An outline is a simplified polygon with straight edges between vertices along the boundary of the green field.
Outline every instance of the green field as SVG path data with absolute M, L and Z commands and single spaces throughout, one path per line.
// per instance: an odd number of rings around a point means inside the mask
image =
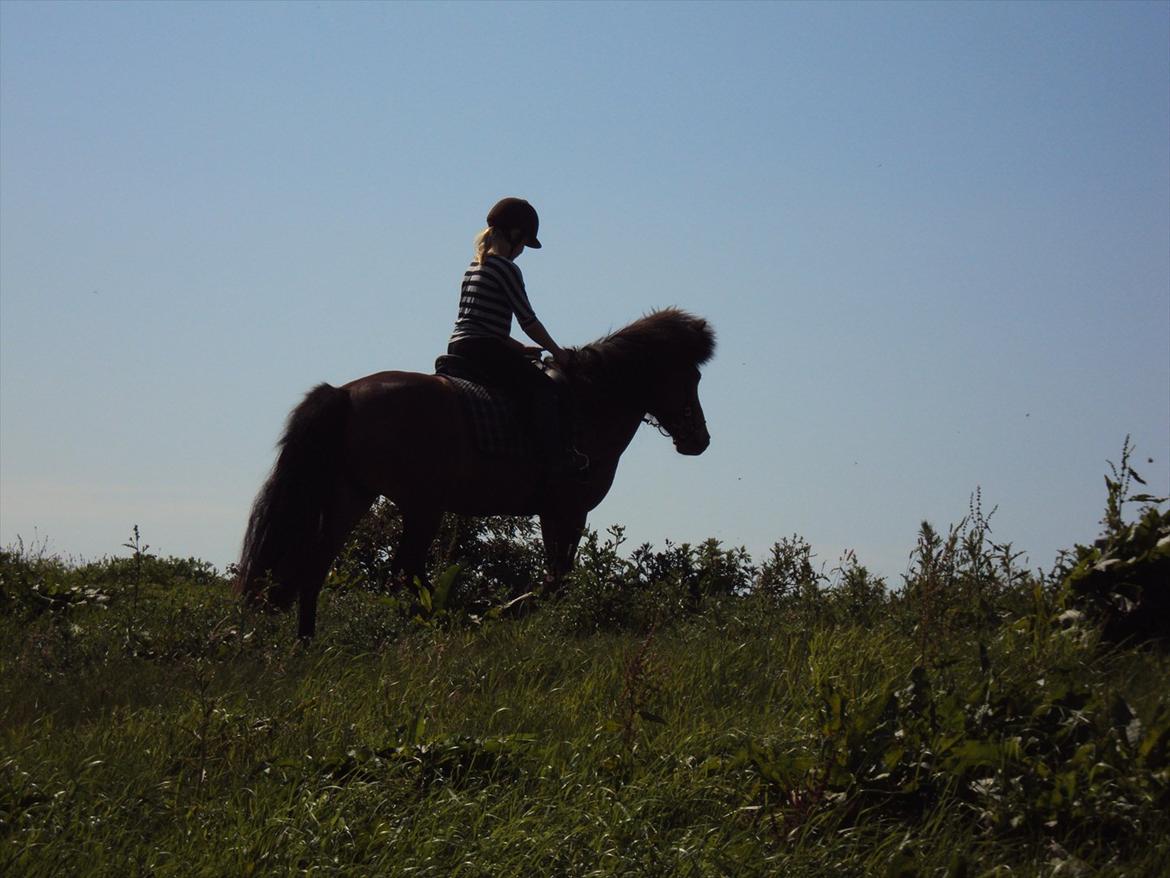
M 617 531 L 588 539 L 572 581 L 557 598 L 524 601 L 524 615 L 492 610 L 529 583 L 537 547 L 525 521 L 450 523 L 436 560 L 437 588 L 425 595 L 388 594 L 375 579 L 394 523 L 386 508 L 367 522 L 323 593 L 319 637 L 310 646 L 294 642 L 292 618 L 244 615 L 223 576 L 200 562 L 156 558 L 139 544 L 129 557 L 72 565 L 16 546 L 0 562 L 0 875 L 878 875 L 1165 875 L 1170 864 L 1170 658 L 1164 647 L 1115 641 L 1123 592 L 1132 611 L 1149 610 L 1149 593 L 1170 588 L 1170 515 L 1150 503 L 1130 522 L 1122 521 L 1116 488 L 1102 545 L 1073 552 L 1050 573 L 1020 570 L 1010 547 L 993 544 L 975 498 L 970 519 L 941 533 L 924 525 L 903 583 L 882 583 L 851 557 L 825 571 L 799 538 L 783 539 L 763 561 L 713 543 L 627 551 Z

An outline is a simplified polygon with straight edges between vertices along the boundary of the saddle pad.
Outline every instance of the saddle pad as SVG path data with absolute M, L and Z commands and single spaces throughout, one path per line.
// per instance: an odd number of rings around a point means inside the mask
M 457 388 L 465 410 L 471 422 L 476 445 L 479 451 L 486 456 L 512 458 L 530 456 L 533 451 L 531 440 L 522 426 L 516 405 L 508 395 L 462 378 L 449 375 L 443 375 Z

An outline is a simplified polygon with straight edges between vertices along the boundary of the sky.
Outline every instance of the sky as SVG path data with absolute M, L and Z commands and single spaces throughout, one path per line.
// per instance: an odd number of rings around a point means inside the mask
M 0 546 L 30 545 L 79 561 L 121 554 L 135 524 L 152 551 L 225 565 L 236 558 L 250 504 L 269 468 L 285 415 L 310 387 L 388 369 L 427 371 L 446 346 L 473 237 L 499 196 L 525 196 L 540 210 L 542 248 L 519 258 L 536 311 L 560 345 L 586 344 L 658 307 L 677 305 L 711 320 L 720 342 L 700 388 L 713 443 L 702 457 L 684 457 L 648 426 L 639 431 L 590 526 L 625 525 L 629 544 L 720 540 L 763 559 L 773 542 L 798 533 L 830 569 L 845 550 L 897 585 L 924 519 L 943 529 L 963 518 L 977 489 L 996 541 L 1011 542 L 1031 568 L 1049 568 L 1060 550 L 1098 535 L 1108 467 L 1131 435 L 1135 467 L 1154 493 L 1170 494 L 1170 3 L 1058 3 L 70 3 L 2 1 L 0 5 Z

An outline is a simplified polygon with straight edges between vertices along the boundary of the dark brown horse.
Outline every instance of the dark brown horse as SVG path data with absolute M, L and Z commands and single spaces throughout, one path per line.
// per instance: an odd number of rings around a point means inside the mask
M 587 478 L 548 479 L 530 461 L 482 457 L 475 445 L 456 386 L 442 376 L 382 371 L 337 388 L 321 383 L 290 414 L 274 469 L 256 499 L 245 536 L 236 585 L 249 604 L 284 608 L 299 600 L 299 635 L 310 638 L 315 630 L 317 597 L 326 575 L 352 527 L 380 494 L 395 503 L 404 521 L 401 542 L 393 564 L 396 573 L 423 578 L 426 556 L 444 511 L 473 515 L 540 515 L 549 580 L 557 583 L 570 568 L 589 512 L 601 502 L 612 484 L 619 459 L 647 414 L 669 434 L 680 454 L 697 455 L 706 450 L 710 439 L 698 397 L 699 367 L 713 355 L 715 339 L 708 322 L 676 309 L 660 310 L 601 340 L 575 350 L 567 377 L 576 413 L 577 446 L 591 461 Z

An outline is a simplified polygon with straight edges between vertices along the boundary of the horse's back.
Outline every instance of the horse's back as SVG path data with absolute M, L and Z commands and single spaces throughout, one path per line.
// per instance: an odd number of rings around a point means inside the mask
M 342 386 L 355 400 L 364 396 L 392 393 L 426 391 L 441 392 L 447 382 L 435 375 L 408 371 L 382 371 L 355 379 Z
M 533 505 L 533 474 L 526 460 L 486 459 L 478 450 L 469 415 L 458 387 L 444 376 L 396 371 L 372 374 L 343 385 L 353 403 L 346 450 L 351 473 L 365 488 L 387 497 L 402 506 L 428 506 L 470 514 L 527 514 L 537 511 Z
M 365 376 L 343 385 L 352 402 L 352 417 L 348 434 L 348 455 L 355 474 L 373 490 L 390 497 L 416 494 L 420 489 L 433 490 L 437 483 L 449 479 L 454 463 L 466 455 L 467 439 L 456 392 L 444 378 L 416 372 L 386 371 Z
M 384 371 L 362 377 L 346 384 L 342 387 L 349 395 L 355 415 L 359 423 L 367 421 L 393 421 L 391 432 L 396 434 L 409 425 L 428 431 L 448 433 L 457 428 L 459 419 L 458 395 L 448 381 L 435 375 L 402 371 Z M 387 436 L 377 431 L 383 440 Z

